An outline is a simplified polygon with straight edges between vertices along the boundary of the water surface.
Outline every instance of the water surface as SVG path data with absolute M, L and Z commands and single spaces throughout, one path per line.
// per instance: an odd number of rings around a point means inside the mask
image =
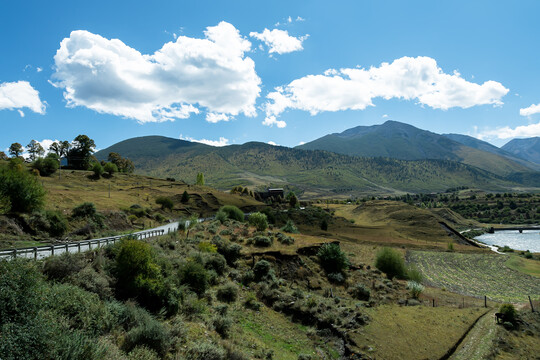
M 526 251 L 527 250 L 534 252 L 540 252 L 540 229 L 538 230 L 523 230 L 523 234 L 516 230 L 511 230 L 497 231 L 491 235 L 487 233 L 477 237 L 474 239 L 489 245 L 507 246 L 513 249 Z

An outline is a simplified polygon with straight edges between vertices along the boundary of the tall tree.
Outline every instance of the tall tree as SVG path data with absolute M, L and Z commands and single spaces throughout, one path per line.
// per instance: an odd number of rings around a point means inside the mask
M 196 181 L 196 185 L 205 185 L 205 183 L 204 174 L 201 172 L 200 171 L 197 175 Z
M 41 144 L 35 140 L 31 140 L 29 144 L 27 146 L 28 153 L 30 154 L 30 161 L 35 161 L 38 157 L 42 157 L 45 152 L 45 151 Z
M 79 135 L 73 140 L 73 145 L 67 154 L 68 165 L 76 169 L 81 169 L 85 170 L 89 168 L 91 157 L 95 150 L 95 145 L 94 140 L 90 139 L 87 135 Z
M 21 144 L 19 143 L 13 143 L 9 148 L 9 152 L 11 156 L 15 158 L 19 157 L 22 153 L 23 152 L 23 148 Z
M 135 167 L 134 166 L 133 162 L 129 159 L 128 158 L 124 158 L 119 154 L 114 152 L 110 152 L 108 156 L 108 161 L 116 165 L 118 169 L 118 171 L 126 173 L 131 173 L 133 172 Z
M 0 151 L 0 160 L 7 160 L 9 159 L 7 155 L 4 153 L 6 152 Z
M 71 146 L 71 144 L 67 141 L 54 141 L 49 148 L 49 150 L 53 152 L 60 158 L 67 156 L 67 154 Z

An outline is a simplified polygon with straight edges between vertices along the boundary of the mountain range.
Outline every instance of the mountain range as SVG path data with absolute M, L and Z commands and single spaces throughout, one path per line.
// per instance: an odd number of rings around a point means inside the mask
M 356 127 L 337 134 L 331 134 L 295 148 L 284 147 L 255 142 L 219 147 L 159 136 L 148 136 L 128 139 L 96 153 L 98 159 L 106 159 L 109 152 L 116 152 L 133 160 L 138 173 L 161 177 L 172 177 L 193 182 L 198 172 L 204 172 L 207 184 L 223 189 L 229 189 L 237 185 L 256 187 L 277 186 L 289 186 L 308 196 L 333 194 L 424 192 L 443 191 L 450 187 L 465 186 L 496 191 L 505 191 L 514 187 L 540 187 L 540 165 L 523 159 L 512 153 L 471 137 L 453 134 L 440 135 L 395 121 L 388 121 L 381 125 Z

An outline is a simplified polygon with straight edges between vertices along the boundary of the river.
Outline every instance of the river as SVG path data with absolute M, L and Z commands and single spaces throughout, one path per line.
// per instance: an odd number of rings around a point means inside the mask
M 474 238 L 476 240 L 489 245 L 507 246 L 513 249 L 526 251 L 527 250 L 534 252 L 540 252 L 540 230 L 525 230 L 521 233 L 517 230 L 506 230 L 502 231 L 497 231 L 492 234 L 487 233 Z

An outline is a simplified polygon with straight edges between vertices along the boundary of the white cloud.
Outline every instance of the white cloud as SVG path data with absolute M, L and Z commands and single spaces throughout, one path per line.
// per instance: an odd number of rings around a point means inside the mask
M 512 128 L 508 126 L 498 128 L 491 130 L 486 130 L 479 133 L 475 135 L 478 139 L 482 140 L 491 139 L 507 139 L 519 137 L 535 137 L 540 136 L 540 123 L 535 123 L 537 124 L 532 124 L 519 126 Z
M 303 145 L 307 142 L 302 141 L 297 145 Z
M 296 20 L 297 22 L 301 22 L 305 21 L 305 18 L 300 17 L 302 16 L 297 16 Z
M 540 113 L 540 104 L 532 104 L 532 105 L 526 108 L 521 108 L 520 111 L 520 115 L 523 116 L 530 116 L 535 114 Z
M 185 137 L 181 135 L 178 137 L 182 140 L 185 140 L 193 142 L 202 143 L 208 145 L 217 147 L 221 147 L 229 145 L 229 140 L 223 137 L 220 137 L 219 140 L 214 140 L 202 139 L 198 140 L 190 137 Z
M 43 71 L 44 70 L 40 67 L 37 67 L 36 70 L 38 73 Z
M 243 56 L 251 47 L 251 43 L 243 37 L 233 25 L 222 21 L 216 26 L 206 28 L 204 40 L 179 35 L 175 41 L 167 43 L 153 54 L 143 54 L 117 39 L 110 40 L 96 34 L 81 30 L 75 31 L 62 41 L 54 59 L 55 63 L 54 86 L 63 89 L 68 107 L 83 106 L 96 111 L 135 119 L 141 122 L 158 122 L 188 117 L 193 113 L 198 113 L 200 108 L 204 108 L 210 113 L 223 114 L 234 116 L 242 113 L 248 116 L 256 116 L 255 102 L 260 92 L 260 80 L 255 71 L 255 64 L 251 58 Z
M 264 106 L 267 118 L 276 117 L 288 108 L 308 111 L 313 115 L 323 111 L 362 110 L 369 106 L 373 106 L 373 98 L 415 100 L 420 104 L 436 109 L 446 110 L 453 107 L 469 108 L 473 106 L 489 104 L 497 106 L 502 105 L 501 98 L 510 91 L 500 83 L 490 80 L 480 85 L 464 80 L 459 73 L 445 74 L 433 58 L 425 57 L 402 57 L 390 63 L 383 63 L 378 67 L 364 68 L 348 68 L 337 70 L 330 69 L 323 75 L 309 75 L 295 80 L 285 86 L 278 87 L 267 95 L 268 102 Z
M 44 114 L 46 106 L 45 103 L 40 100 L 39 92 L 32 87 L 27 81 L 19 81 L 17 82 L 10 82 L 0 83 L 0 110 L 8 109 L 9 110 L 27 108 L 39 114 Z M 23 111 L 19 111 L 20 116 L 24 116 Z
M 384 114 L 383 116 L 382 114 L 382 118 L 384 118 L 384 119 L 389 117 L 389 115 L 388 114 Z
M 25 115 L 23 111 L 19 109 L 17 110 L 19 114 L 21 117 L 25 117 Z
M 286 122 L 281 120 L 277 120 L 275 116 L 267 116 L 262 123 L 264 125 L 272 127 L 274 125 L 275 125 L 279 128 L 283 128 L 286 127 Z
M 268 141 L 267 144 L 275 146 L 280 146 L 278 144 L 273 141 Z
M 275 53 L 282 54 L 303 50 L 302 42 L 310 36 L 306 35 L 298 38 L 289 35 L 286 30 L 273 29 L 271 31 L 265 28 L 262 33 L 250 32 L 250 36 L 259 40 L 265 43 L 269 48 L 269 54 Z
M 229 121 L 230 119 L 231 118 L 227 115 L 222 113 L 221 114 L 217 113 L 214 113 L 210 112 L 212 113 L 207 113 L 206 117 L 206 121 L 210 122 L 211 123 L 216 123 L 220 121 Z

